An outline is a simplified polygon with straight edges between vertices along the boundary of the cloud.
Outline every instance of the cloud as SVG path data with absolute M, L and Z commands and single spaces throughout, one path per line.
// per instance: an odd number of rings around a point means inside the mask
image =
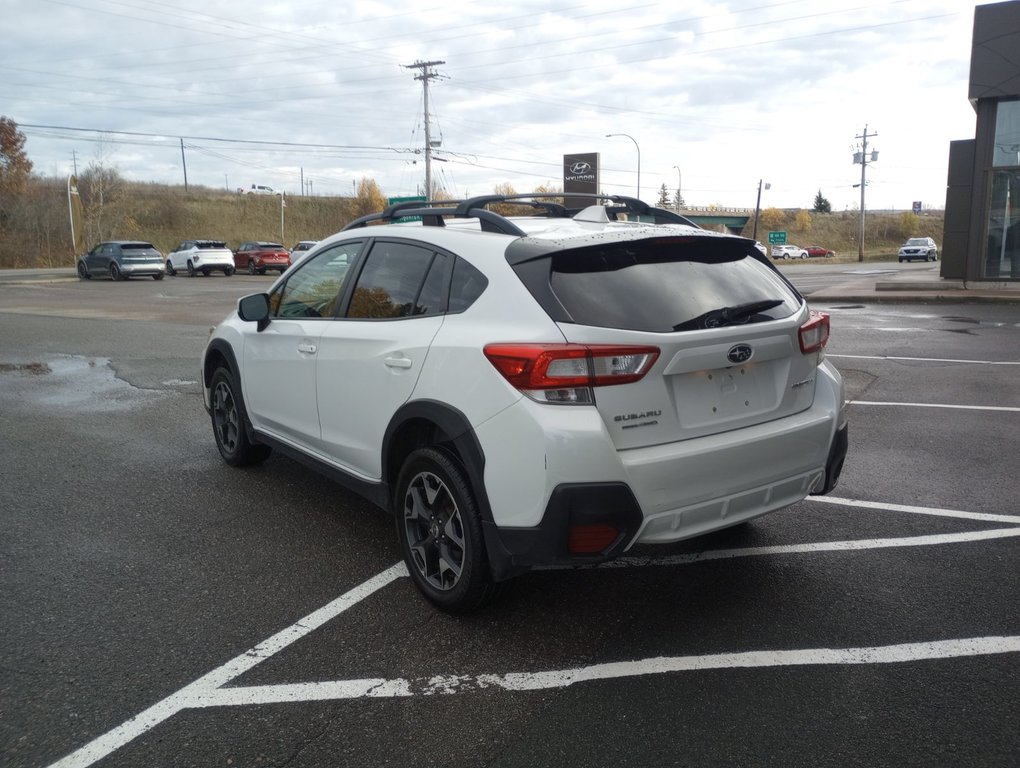
M 822 6 L 808 0 L 704 0 L 680 4 L 594 0 L 560 5 L 527 0 L 509 5 L 382 2 L 285 4 L 261 0 L 212 6 L 188 0 L 171 7 L 96 0 L 2 1 L 7 28 L 0 91 L 5 113 L 24 127 L 29 155 L 41 173 L 64 174 L 76 158 L 92 158 L 100 141 L 119 171 L 133 179 L 181 183 L 180 142 L 184 142 L 190 182 L 217 187 L 264 183 L 298 193 L 302 178 L 315 180 L 315 194 L 348 194 L 357 178 L 373 176 L 387 195 L 413 194 L 422 186 L 424 135 L 423 92 L 414 61 L 443 61 L 430 84 L 430 128 L 442 142 L 442 182 L 455 194 L 481 194 L 506 181 L 521 191 L 559 178 L 561 155 L 573 151 L 601 152 L 605 191 L 633 193 L 638 173 L 635 144 L 605 133 L 629 133 L 640 146 L 642 197 L 653 201 L 661 183 L 675 189 L 678 165 L 687 202 L 751 207 L 760 177 L 774 185 L 762 204 L 807 208 L 820 187 L 837 209 L 858 204 L 859 169 L 849 159 L 864 125 L 879 132 L 880 161 L 871 166 L 874 206 L 907 208 L 914 199 L 943 204 L 949 140 L 973 136 L 973 112 L 966 99 L 972 8 L 951 0 L 835 0 Z

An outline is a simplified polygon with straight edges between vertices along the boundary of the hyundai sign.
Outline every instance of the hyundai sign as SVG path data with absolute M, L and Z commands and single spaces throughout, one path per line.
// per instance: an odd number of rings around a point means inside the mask
M 587 154 L 572 154 L 563 156 L 563 180 L 564 202 L 567 208 L 581 208 L 591 205 L 593 201 L 583 198 L 570 197 L 571 193 L 595 194 L 599 193 L 599 153 L 589 153 Z

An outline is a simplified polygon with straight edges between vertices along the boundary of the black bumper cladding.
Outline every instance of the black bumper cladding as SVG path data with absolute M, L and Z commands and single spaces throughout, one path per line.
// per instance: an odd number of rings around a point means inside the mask
M 835 488 L 842 470 L 848 449 L 848 425 L 845 425 L 842 429 L 838 430 L 831 446 L 826 464 L 826 470 L 824 483 L 821 489 L 813 491 L 811 495 L 825 495 Z
M 640 528 L 643 518 L 639 505 L 630 488 L 624 483 L 561 484 L 554 490 L 540 525 L 529 528 L 498 528 L 494 523 L 486 521 L 483 527 L 491 569 L 496 580 L 505 580 L 538 566 L 591 564 L 611 559 L 621 554 Z M 619 534 L 607 547 L 595 554 L 574 554 L 569 551 L 568 544 L 572 526 L 611 525 L 619 530 Z

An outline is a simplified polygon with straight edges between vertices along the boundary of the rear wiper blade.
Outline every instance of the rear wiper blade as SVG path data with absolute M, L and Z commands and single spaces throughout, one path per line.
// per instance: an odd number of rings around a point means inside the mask
M 674 326 L 673 331 L 720 327 L 743 322 L 754 315 L 776 307 L 784 303 L 784 299 L 774 299 L 746 303 L 730 307 L 724 307 L 711 310 L 697 317 Z

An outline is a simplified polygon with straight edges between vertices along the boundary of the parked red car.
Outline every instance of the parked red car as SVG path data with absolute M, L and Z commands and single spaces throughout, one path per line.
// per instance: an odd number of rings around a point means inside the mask
M 833 257 L 836 255 L 835 251 L 816 245 L 809 245 L 804 247 L 810 257 Z
M 264 274 L 269 270 L 276 270 L 282 273 L 291 265 L 290 254 L 284 246 L 278 243 L 258 241 L 250 241 L 241 244 L 234 253 L 234 263 L 237 270 L 246 269 L 251 274 Z

